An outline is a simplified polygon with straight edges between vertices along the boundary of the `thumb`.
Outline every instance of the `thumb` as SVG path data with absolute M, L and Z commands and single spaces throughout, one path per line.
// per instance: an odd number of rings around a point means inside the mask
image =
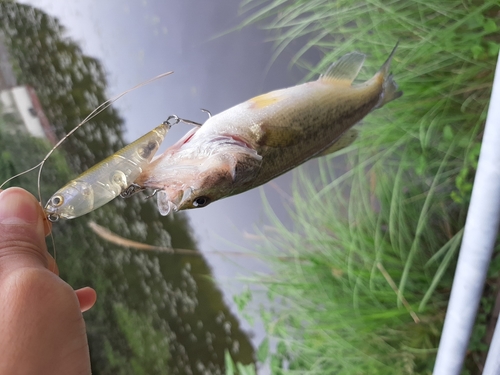
M 27 267 L 32 268 L 47 268 L 48 266 L 50 257 L 47 251 L 45 240 L 44 215 L 41 207 L 35 197 L 26 191 L 20 188 L 10 188 L 0 193 L 0 274 Z

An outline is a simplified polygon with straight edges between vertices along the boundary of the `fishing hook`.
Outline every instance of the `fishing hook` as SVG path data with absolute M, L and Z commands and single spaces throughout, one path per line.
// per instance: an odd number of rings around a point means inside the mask
M 200 127 L 202 126 L 202 124 L 191 120 L 183 119 L 179 119 L 180 121 L 186 123 L 184 124 L 193 125 Z
M 166 125 L 172 126 L 180 122 L 182 122 L 189 125 L 192 125 L 200 127 L 202 126 L 202 124 L 194 121 L 178 117 L 177 115 L 172 115 L 167 118 L 167 120 L 163 122 Z M 211 118 L 212 116 L 211 112 L 208 110 L 201 108 L 201 111 L 208 114 L 208 117 Z M 173 122 L 170 121 L 173 120 Z
M 161 190 L 163 189 L 154 189 L 152 193 L 152 194 L 149 195 L 145 198 L 148 199 L 149 199 L 153 197 Z
M 171 115 L 162 123 L 170 127 L 177 124 L 180 122 L 182 122 L 190 125 L 201 126 L 203 125 L 194 121 L 181 118 L 176 115 Z M 145 188 L 135 183 L 133 183 L 130 185 L 120 193 L 120 197 L 126 199 L 124 198 L 129 198 L 134 195 L 145 190 Z M 156 195 L 159 189 L 155 189 L 152 194 L 146 197 L 146 200 Z M 209 111 L 203 109 L 201 110 L 209 114 L 209 117 L 212 117 Z
M 134 195 L 145 190 L 145 188 L 135 183 L 133 183 L 127 187 L 120 195 L 121 198 L 129 198 Z
M 208 117 L 211 118 L 212 116 L 211 112 L 209 110 L 201 108 L 201 111 L 205 113 L 207 113 Z

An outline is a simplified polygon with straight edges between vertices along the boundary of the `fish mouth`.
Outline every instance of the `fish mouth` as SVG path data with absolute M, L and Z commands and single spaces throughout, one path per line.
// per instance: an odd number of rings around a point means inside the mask
M 194 136 L 188 137 L 181 146 L 162 157 L 144 174 L 142 180 L 134 181 L 140 186 L 157 189 L 156 195 L 158 211 L 163 216 L 167 216 L 172 212 L 198 207 L 193 201 L 196 195 L 216 187 L 220 190 L 231 188 L 236 178 L 236 168 L 240 159 L 245 159 L 244 166 L 251 162 L 246 159 L 250 159 L 255 163 L 260 163 L 262 158 L 252 146 L 241 137 L 234 135 L 223 135 L 216 136 L 212 139 L 193 140 Z
M 157 199 L 157 204 L 159 212 L 162 216 L 167 216 L 171 212 L 176 212 L 180 210 L 185 202 L 189 200 L 193 192 L 193 188 L 188 188 L 184 190 L 178 191 L 176 195 L 172 198 L 168 192 L 164 190 L 161 190 L 156 193 Z

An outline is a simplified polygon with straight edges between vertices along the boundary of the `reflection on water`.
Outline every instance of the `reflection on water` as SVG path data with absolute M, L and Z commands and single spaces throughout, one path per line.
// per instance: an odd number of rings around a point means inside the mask
M 115 286 L 113 293 L 118 301 L 143 316 L 147 316 L 165 335 L 169 342 L 169 354 L 171 358 L 172 373 L 189 373 L 190 368 L 195 374 L 205 368 L 211 373 L 218 373 L 222 367 L 224 350 L 229 349 L 235 358 L 246 363 L 252 361 L 253 351 L 248 339 L 239 328 L 239 323 L 224 304 L 221 293 L 209 278 L 210 271 L 204 259 L 200 256 L 184 256 L 112 249 L 113 256 L 108 258 L 106 254 L 99 268 L 104 269 L 108 282 Z M 126 207 L 134 207 L 121 212 L 125 215 L 111 226 L 114 231 L 120 233 L 131 233 L 127 236 L 157 245 L 165 245 L 166 232 L 172 234 L 171 242 L 174 247 L 196 248 L 188 229 L 188 225 L 184 216 L 178 215 L 168 220 L 162 226 L 159 221 L 146 219 L 156 216 L 154 204 L 137 199 L 133 202 L 127 202 Z M 95 220 L 106 224 L 107 214 L 100 211 Z M 130 221 L 136 223 L 132 230 L 126 223 Z M 144 233 L 148 235 L 136 237 L 137 232 Z M 147 223 L 147 227 L 137 228 Z M 102 244 L 109 249 L 109 244 Z
M 98 303 L 86 316 L 94 374 L 156 374 L 224 373 L 224 350 L 229 350 L 234 360 L 244 363 L 253 361 L 254 353 L 248 338 L 224 302 L 220 291 L 210 278 L 210 270 L 203 256 L 171 255 L 118 248 L 96 237 L 86 226 L 90 219 L 125 237 L 154 245 L 196 249 L 196 244 L 185 216 L 181 214 L 160 221 L 153 202 L 135 197 L 126 201 L 118 200 L 83 218 L 57 223 L 53 230 L 61 276 L 75 288 L 90 285 L 98 291 Z M 84 55 L 78 45 L 62 36 L 63 29 L 56 20 L 40 10 L 13 2 L 0 2 L 0 26 L 10 55 L 9 60 L 18 85 L 33 86 L 58 137 L 62 137 L 84 118 L 98 103 L 105 100 L 106 81 L 99 61 Z M 110 108 L 65 143 L 64 154 L 54 155 L 43 174 L 42 194 L 47 197 L 74 175 L 73 170 L 80 172 L 124 145 L 122 121 L 118 113 Z M 0 146 L 3 151 L 0 167 L 0 178 L 5 178 L 37 163 L 48 149 L 47 141 L 34 140 L 22 130 L 7 132 L 21 118 L 1 116 Z M 35 192 L 34 176 L 17 179 L 14 183 Z

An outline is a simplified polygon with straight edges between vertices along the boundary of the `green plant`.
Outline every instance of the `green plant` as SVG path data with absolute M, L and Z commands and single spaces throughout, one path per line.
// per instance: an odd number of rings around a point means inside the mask
M 334 374 L 430 374 L 444 316 L 472 185 L 500 39 L 498 35 L 498 1 L 451 1 L 444 3 L 373 0 L 369 1 L 261 1 L 251 0 L 242 7 L 248 14 L 247 23 L 266 22 L 267 28 L 276 31 L 276 56 L 293 41 L 304 44 L 291 61 L 311 70 L 308 80 L 345 53 L 358 49 L 369 56 L 360 80 L 370 77 L 385 59 L 396 42 L 400 42 L 393 64 L 394 75 L 405 96 L 363 119 L 361 139 L 338 155 L 318 160 L 319 176 L 314 177 L 301 168 L 297 171 L 291 213 L 295 226 L 287 229 L 269 209 L 274 229 L 263 233 L 262 251 L 272 264 L 273 274 L 254 281 L 265 285 L 277 306 L 271 312 L 261 312 L 269 337 L 278 342 L 273 352 L 265 341 L 259 350 L 261 361 L 269 361 L 273 373 Z M 317 66 L 309 66 L 302 57 L 310 49 L 320 50 L 325 56 Z M 485 332 L 478 328 L 470 357 L 485 347 L 478 344 Z M 478 373 L 478 365 L 468 360 L 466 372 Z

